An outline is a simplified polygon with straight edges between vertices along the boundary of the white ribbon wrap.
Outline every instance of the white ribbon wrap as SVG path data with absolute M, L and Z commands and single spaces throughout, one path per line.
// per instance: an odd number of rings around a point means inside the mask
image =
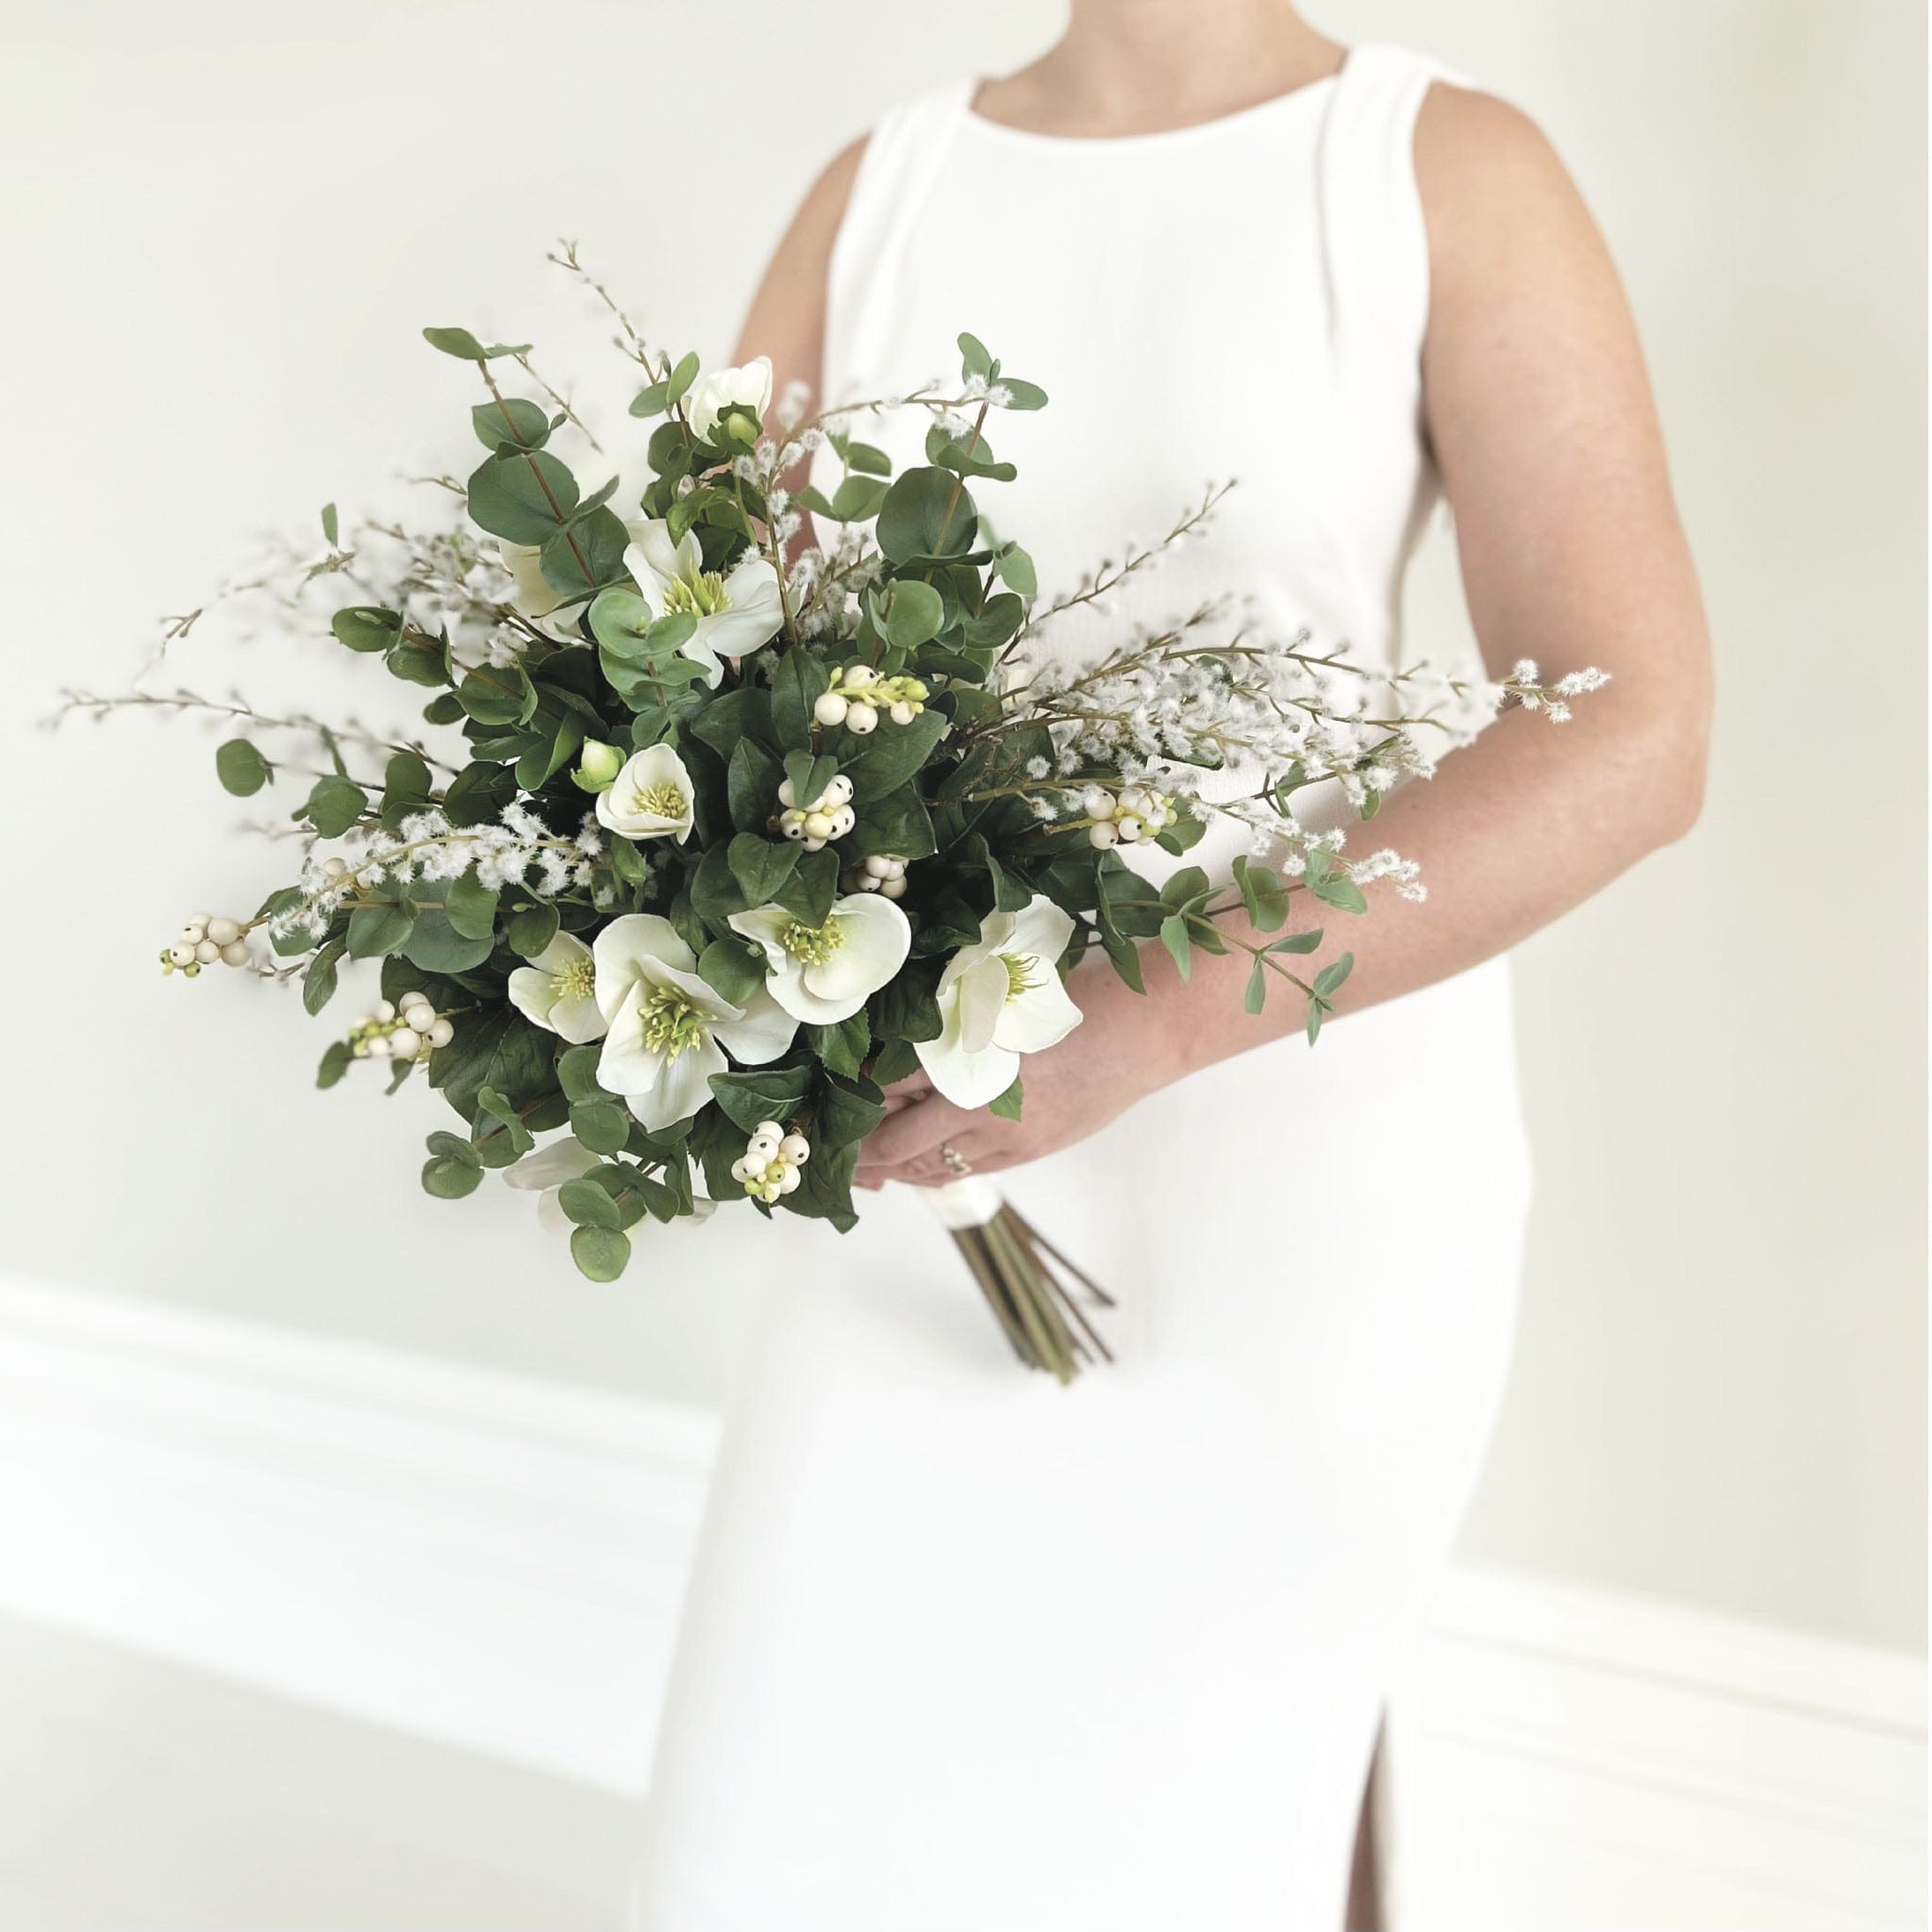
M 933 1213 L 949 1231 L 956 1232 L 984 1225 L 998 1216 L 1004 1202 L 997 1188 L 989 1178 L 967 1176 L 935 1189 L 920 1190 Z

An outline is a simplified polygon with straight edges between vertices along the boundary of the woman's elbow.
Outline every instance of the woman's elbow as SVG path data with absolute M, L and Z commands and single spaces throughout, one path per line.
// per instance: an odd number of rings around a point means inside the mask
M 1654 848 L 1674 842 L 1688 835 L 1700 820 L 1706 797 L 1710 750 L 1711 705 L 1707 689 L 1662 712 L 1654 714 L 1643 724 L 1643 761 L 1647 771 L 1648 827 Z

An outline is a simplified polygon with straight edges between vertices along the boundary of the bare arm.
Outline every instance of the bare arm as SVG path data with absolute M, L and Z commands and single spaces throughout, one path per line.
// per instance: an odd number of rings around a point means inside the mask
M 1492 673 L 1531 656 L 1548 677 L 1594 663 L 1615 677 L 1564 725 L 1516 711 L 1384 807 L 1372 836 L 1421 861 L 1430 898 L 1419 907 L 1373 887 L 1366 915 L 1330 918 L 1323 957 L 1352 949 L 1359 962 L 1338 1001 L 1342 1015 L 1421 988 L 1498 953 L 1599 890 L 1641 856 L 1688 830 L 1701 804 L 1710 699 L 1707 639 L 1697 583 L 1673 501 L 1656 414 L 1628 306 L 1599 234 L 1562 166 L 1534 125 L 1492 97 L 1438 86 L 1417 126 L 1417 166 L 1428 225 L 1433 287 L 1424 366 L 1427 422 L 1455 515 L 1471 615 Z M 1027 1061 L 1024 1119 L 1017 1124 L 960 1112 L 934 1095 L 893 1116 L 868 1143 L 859 1178 L 945 1179 L 932 1151 L 943 1139 L 982 1171 L 1033 1158 L 1091 1133 L 1149 1090 L 1298 1027 L 1303 1014 L 1291 988 L 1257 1017 L 1241 1011 L 1247 955 L 1200 956 L 1185 984 L 1161 948 L 1145 947 L 1145 1001 L 1098 971 L 1075 982 L 1088 1020 L 1058 1047 Z
M 773 358 L 775 393 L 792 380 L 807 382 L 815 391 L 822 389 L 826 284 L 831 253 L 866 143 L 861 139 L 836 155 L 808 191 L 771 259 L 743 325 L 734 360 L 741 362 L 761 354 Z

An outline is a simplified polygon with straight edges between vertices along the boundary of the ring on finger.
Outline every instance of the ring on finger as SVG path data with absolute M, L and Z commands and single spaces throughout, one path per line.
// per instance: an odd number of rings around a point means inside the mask
M 941 1159 L 950 1174 L 956 1177 L 968 1176 L 973 1171 L 970 1163 L 948 1142 L 941 1142 L 938 1150 Z

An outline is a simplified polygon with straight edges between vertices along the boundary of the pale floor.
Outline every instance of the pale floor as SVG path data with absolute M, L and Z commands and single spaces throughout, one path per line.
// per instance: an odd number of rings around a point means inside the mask
M 0 1932 L 621 1932 L 637 1806 L 613 1794 L 367 1724 L 49 1627 L 0 1617 Z

